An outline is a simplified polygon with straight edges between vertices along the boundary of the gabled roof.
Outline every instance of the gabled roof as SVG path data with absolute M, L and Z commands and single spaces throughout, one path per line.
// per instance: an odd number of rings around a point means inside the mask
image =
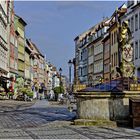
M 19 16 L 15 14 L 16 18 L 17 17 L 19 21 L 20 22 L 25 26 L 28 24 L 23 20 L 24 19 Z
M 44 55 L 42 55 L 42 54 L 39 50 L 35 44 L 35 43 L 32 42 L 31 39 L 28 40 L 32 46 L 32 49 L 34 47 L 38 54 L 39 55 L 43 57 L 44 59 Z
M 101 26 L 104 26 L 102 25 L 108 21 L 110 19 L 106 18 L 104 19 L 100 22 L 95 25 L 86 31 L 76 37 L 74 40 L 75 41 L 79 39 L 81 39 L 85 37 L 86 35 L 95 33 L 97 29 L 101 28 Z

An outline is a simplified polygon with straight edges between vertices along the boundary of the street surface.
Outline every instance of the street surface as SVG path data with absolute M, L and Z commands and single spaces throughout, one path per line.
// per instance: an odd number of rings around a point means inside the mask
M 68 111 L 66 106 L 62 105 L 53 104 L 45 100 L 37 100 L 35 104 L 27 103 L 27 105 L 17 102 L 13 105 L 13 102 L 8 104 L 13 107 L 16 103 L 19 107 L 19 104 L 20 104 L 20 107 L 12 109 L 11 109 L 4 111 L 1 106 L 0 109 L 0 139 L 9 139 L 7 138 L 16 139 L 68 139 L 110 139 L 108 138 L 117 139 L 139 139 L 140 137 L 140 131 L 138 131 L 131 129 L 123 128 L 93 127 L 77 126 L 71 125 L 71 121 L 74 119 L 76 114 L 74 112 L 70 112 Z M 6 110 L 6 105 L 9 101 L 3 101 L 2 104 L 0 100 L 0 105 L 4 105 Z

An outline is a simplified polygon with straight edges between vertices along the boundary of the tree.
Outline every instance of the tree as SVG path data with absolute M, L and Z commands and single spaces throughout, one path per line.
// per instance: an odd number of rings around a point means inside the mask
M 17 90 L 24 87 L 24 79 L 21 77 L 20 77 L 16 79 L 16 84 L 15 82 L 14 89 L 16 93 L 17 91 Z
M 63 93 L 64 93 L 64 89 L 63 86 L 60 86 L 56 87 L 53 89 L 55 94 L 55 100 L 56 102 L 58 98 L 58 94 Z
M 60 93 L 64 93 L 64 89 L 63 86 L 59 86 L 57 88 L 56 86 L 53 90 L 55 91 L 53 92 L 59 94 Z

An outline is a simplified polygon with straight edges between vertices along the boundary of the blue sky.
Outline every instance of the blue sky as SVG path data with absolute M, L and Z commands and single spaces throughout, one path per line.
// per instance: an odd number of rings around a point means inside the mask
M 67 65 L 68 60 L 74 57 L 74 49 L 75 51 L 74 42 L 74 38 L 91 27 L 95 24 L 99 22 L 103 19 L 103 17 L 111 16 L 115 9 L 120 6 L 123 2 L 121 1 L 84 1 L 80 2 L 72 1 L 56 1 L 58 2 L 50 1 L 15 1 L 15 10 L 16 14 L 20 16 L 27 22 L 26 31 L 26 37 L 31 39 L 38 47 L 40 50 L 44 55 L 46 54 L 47 59 L 59 69 L 60 66 L 63 70 L 63 74 L 69 75 L 68 74 L 68 63 Z

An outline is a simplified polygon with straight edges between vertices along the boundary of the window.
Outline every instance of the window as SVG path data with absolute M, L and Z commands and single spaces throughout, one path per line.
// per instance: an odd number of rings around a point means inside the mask
M 103 71 L 103 62 L 101 60 L 100 62 L 96 62 L 94 65 L 94 73 L 100 72 Z
M 131 31 L 133 34 L 134 30 L 134 20 L 132 16 L 131 18 Z
M 118 53 L 116 53 L 116 67 L 118 64 Z
M 116 42 L 116 30 L 114 33 L 114 45 Z
M 92 45 L 89 49 L 89 53 L 88 51 L 89 56 L 93 55 L 93 47 Z
M 82 68 L 80 68 L 81 74 L 82 77 Z
M 127 2 L 127 6 L 128 8 L 132 6 L 134 4 L 134 0 L 128 0 Z
M 136 14 L 135 17 L 135 31 L 139 30 L 138 29 L 138 14 Z
M 139 30 L 140 28 L 140 11 L 139 13 Z
M 117 30 L 115 33 L 115 38 L 117 44 Z
M 114 66 L 116 66 L 116 53 L 114 53 Z
M 100 44 L 99 45 L 94 47 L 94 55 L 96 55 L 103 52 L 103 46 L 104 45 Z
M 102 34 L 102 32 L 101 28 L 98 32 L 98 33 L 99 38 Z
M 114 33 L 114 41 L 113 41 L 115 45 L 115 31 Z
M 17 29 L 21 37 L 24 38 L 24 30 L 22 28 L 18 27 Z
M 106 42 L 105 47 L 104 53 L 105 53 L 109 52 L 109 43 L 108 45 Z
M 135 59 L 138 59 L 138 42 L 136 40 L 135 45 Z
M 10 41 L 14 46 L 14 37 L 11 33 L 10 37 Z
M 113 32 L 112 34 L 112 47 L 113 45 Z
M 113 55 L 112 53 L 111 64 L 113 68 Z
M 81 51 L 81 59 L 79 60 L 82 60 L 83 54 Z
M 110 66 L 109 68 L 109 64 L 105 64 L 104 67 L 104 73 L 105 73 L 109 72 Z
M 93 72 L 93 64 L 91 64 L 92 65 L 89 65 L 88 73 L 89 71 L 89 73 Z
M 139 59 L 140 57 L 140 39 L 139 41 Z

